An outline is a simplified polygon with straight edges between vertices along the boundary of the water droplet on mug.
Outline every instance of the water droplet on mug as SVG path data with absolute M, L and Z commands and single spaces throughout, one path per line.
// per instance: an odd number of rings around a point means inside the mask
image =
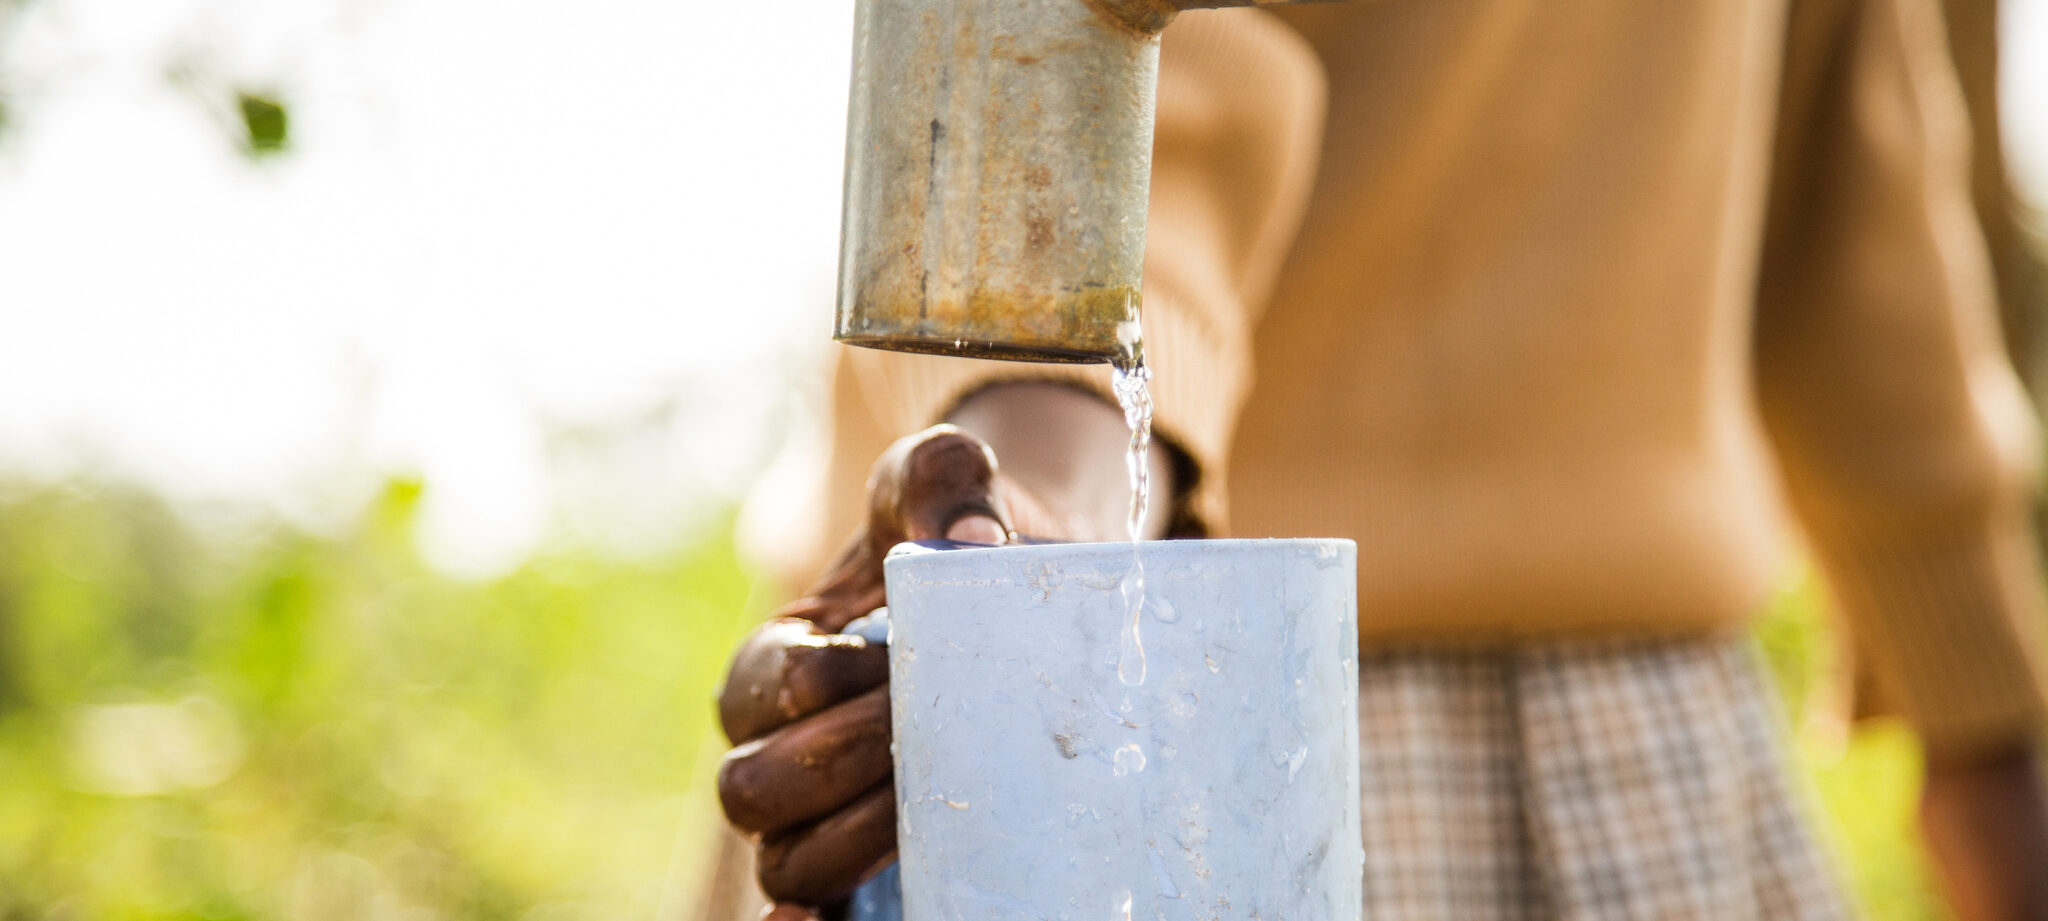
M 1147 760 L 1143 752 L 1137 744 L 1129 743 L 1116 750 L 1113 756 L 1113 775 L 1120 777 L 1143 771 Z

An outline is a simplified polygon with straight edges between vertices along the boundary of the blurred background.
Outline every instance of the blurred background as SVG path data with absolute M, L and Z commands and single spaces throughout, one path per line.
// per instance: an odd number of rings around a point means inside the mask
M 594 0 L 570 6 L 466 0 L 0 0 L 0 919 L 690 918 L 718 817 L 706 785 L 719 751 L 708 702 L 733 639 L 778 601 L 759 525 L 779 504 L 741 501 L 764 473 L 813 455 L 834 271 L 851 6 Z M 1851 735 L 1821 707 L 1837 675 L 1815 586 L 1791 572 L 1760 631 L 1795 713 L 1814 797 L 1873 917 L 1940 918 L 1910 827 L 1917 768 L 1909 738 L 1883 725 Z M 2048 0 L 2006 0 L 2002 30 L 2005 148 L 2022 200 L 2048 201 Z M 2011 303 L 2021 321 L 2048 310 L 2035 283 Z M 2021 207 L 2022 240 L 2041 239 L 2038 211 Z

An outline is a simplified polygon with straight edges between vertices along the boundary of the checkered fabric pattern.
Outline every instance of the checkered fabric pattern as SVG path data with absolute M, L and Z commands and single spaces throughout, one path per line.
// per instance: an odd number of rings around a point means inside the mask
M 1781 718 L 1751 645 L 1736 639 L 1541 644 L 1496 651 L 1397 649 L 1370 652 L 1361 660 L 1361 725 L 1366 921 L 1830 921 L 1852 917 L 1824 857 L 1803 826 L 1779 744 Z

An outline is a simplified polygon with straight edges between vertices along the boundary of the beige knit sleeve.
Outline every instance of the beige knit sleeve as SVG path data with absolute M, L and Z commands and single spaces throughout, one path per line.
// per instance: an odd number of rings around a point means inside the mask
M 1223 467 L 1238 409 L 1250 386 L 1250 331 L 1299 224 L 1313 176 L 1324 106 L 1324 83 L 1314 52 L 1291 29 L 1259 10 L 1193 12 L 1177 18 L 1164 34 L 1141 314 L 1160 437 L 1184 450 L 1200 468 L 1198 491 L 1187 500 L 1211 527 L 1221 527 Z M 997 362 L 851 349 L 841 358 L 866 410 L 880 429 L 899 435 L 933 424 L 969 393 L 996 382 L 1048 379 L 1072 383 L 1109 398 L 1108 367 Z
M 1756 380 L 1759 400 L 1792 501 L 1837 603 L 1886 696 L 1934 747 L 1959 754 L 2011 743 L 2039 730 L 2046 712 L 2039 680 L 2042 581 L 2028 519 L 2038 437 L 2025 399 L 2000 345 L 1986 252 L 1969 203 L 1966 117 L 1942 36 L 1940 13 L 1930 0 L 1802 0 L 1793 4 L 1769 225 L 1758 295 Z

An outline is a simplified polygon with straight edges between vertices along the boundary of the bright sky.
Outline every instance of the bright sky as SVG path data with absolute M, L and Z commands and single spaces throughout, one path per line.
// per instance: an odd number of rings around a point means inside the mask
M 742 488 L 769 449 L 796 353 L 828 345 L 852 5 L 790 5 L 592 0 L 572 5 L 462 0 L 45 0 L 16 15 L 1 53 L 12 119 L 0 156 L 0 464 L 48 475 L 90 464 L 134 475 L 182 497 L 259 497 L 313 522 L 346 512 L 375 471 L 415 471 L 427 477 L 426 549 L 453 569 L 488 573 L 524 555 L 564 513 L 630 544 L 659 537 Z M 267 89 L 290 105 L 293 151 L 252 165 L 234 147 L 233 88 Z
M 563 533 L 632 549 L 657 547 L 742 490 L 772 449 L 829 334 L 852 0 L 588 0 L 575 4 L 463 0 L 42 0 L 0 15 L 0 79 L 10 120 L 0 157 L 0 466 L 49 478 L 80 469 L 114 470 L 186 499 L 256 499 L 314 526 L 343 517 L 381 472 L 417 472 L 429 481 L 422 547 L 450 571 L 488 576 Z M 2038 201 L 2048 192 L 2048 0 L 2007 1 L 2008 53 L 2008 127 Z M 271 92 L 290 106 L 293 150 L 254 165 L 238 154 L 231 98 L 237 87 Z

